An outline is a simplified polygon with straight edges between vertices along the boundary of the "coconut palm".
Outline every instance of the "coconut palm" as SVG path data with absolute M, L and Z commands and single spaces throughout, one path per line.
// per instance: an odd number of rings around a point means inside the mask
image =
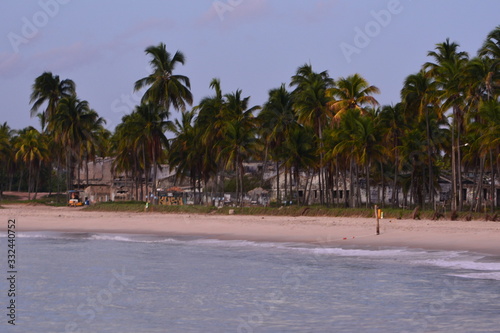
M 282 146 L 292 129 L 298 127 L 297 117 L 293 109 L 293 103 L 292 94 L 286 90 L 285 84 L 281 84 L 280 88 L 271 89 L 268 94 L 268 99 L 258 116 L 258 120 L 260 127 L 260 134 L 265 143 L 266 151 L 264 155 L 265 162 L 268 159 L 268 150 L 271 157 L 276 164 L 277 176 L 276 174 L 277 197 L 278 202 L 281 202 L 280 187 L 280 160 L 284 155 Z
M 290 85 L 294 87 L 293 96 L 293 108 L 298 118 L 298 122 L 303 125 L 312 127 L 316 136 L 316 145 L 319 150 L 320 163 L 318 165 L 320 200 L 322 205 L 325 200 L 324 194 L 325 186 L 325 181 L 323 157 L 323 128 L 328 125 L 331 115 L 327 106 L 328 101 L 327 92 L 334 84 L 334 80 L 330 78 L 327 71 L 319 72 L 321 73 L 314 72 L 311 65 L 305 64 L 297 69 L 296 75 L 292 76 Z
M 487 37 L 479 51 L 479 57 L 487 57 L 493 60 L 495 68 L 498 70 L 500 66 L 500 25 L 493 30 L 489 33 Z
M 366 204 L 367 208 L 371 204 L 370 185 L 370 170 L 373 163 L 377 161 L 384 162 L 388 153 L 387 148 L 383 145 L 382 136 L 382 131 L 376 127 L 376 123 L 372 117 L 366 116 L 361 116 L 361 112 L 355 109 L 350 109 L 343 117 L 339 127 L 341 132 L 341 139 L 334 149 L 335 154 L 348 152 L 358 165 L 364 168 L 366 179 L 366 191 L 367 197 Z
M 500 102 L 493 100 L 482 102 L 477 113 L 477 119 L 471 121 L 468 126 L 468 130 L 475 135 L 474 140 L 471 144 L 472 148 L 478 152 L 481 160 L 480 176 L 478 180 L 478 187 L 476 196 L 481 197 L 483 182 L 483 171 L 489 162 L 490 170 L 490 198 L 491 210 L 494 211 L 495 207 L 495 201 L 493 200 L 495 195 L 495 178 L 496 170 L 495 165 L 498 165 L 498 161 L 500 157 Z M 476 210 L 481 206 L 481 200 L 478 200 Z
M 150 63 L 152 70 L 151 74 L 135 82 L 134 89 L 136 92 L 143 88 L 147 87 L 142 99 L 142 104 L 155 104 L 164 112 L 169 112 L 171 105 L 174 109 L 184 111 L 187 105 L 191 105 L 193 100 L 190 88 L 190 81 L 188 77 L 183 75 L 174 74 L 174 70 L 178 64 L 184 65 L 185 61 L 185 57 L 183 53 L 178 51 L 173 55 L 167 51 L 164 43 L 160 43 L 159 45 L 146 48 L 145 53 L 151 57 Z
M 114 173 L 125 173 L 126 175 L 130 172 L 133 179 L 135 180 L 136 198 L 142 200 L 144 199 L 144 189 L 148 194 L 148 181 L 149 177 L 147 172 L 150 168 L 149 162 L 149 154 L 147 158 L 146 144 L 143 135 L 143 130 L 138 114 L 134 113 L 122 117 L 121 123 L 117 126 L 111 139 L 112 147 L 112 153 L 115 158 L 112 164 L 112 169 Z M 145 179 L 145 186 L 142 185 L 142 179 Z M 139 194 L 140 187 L 140 196 Z
M 308 176 L 304 189 L 302 203 L 300 200 L 299 190 L 301 189 L 301 183 L 300 174 L 302 170 L 309 174 L 308 170 L 315 168 L 316 158 L 316 151 L 314 141 L 314 133 L 311 127 L 299 126 L 295 126 L 289 130 L 289 132 L 283 144 L 283 155 L 284 160 L 283 164 L 290 170 L 291 170 L 295 180 L 296 194 L 298 203 L 305 204 L 307 203 L 307 198 L 309 197 L 307 189 L 310 182 Z M 292 184 L 290 184 L 290 193 L 292 193 Z
M 446 38 L 445 42 L 436 44 L 435 51 L 429 51 L 428 56 L 432 58 L 434 62 L 428 62 L 424 64 L 423 68 L 427 70 L 427 75 L 434 79 L 440 92 L 439 97 L 443 105 L 444 110 L 452 109 L 453 113 L 452 134 L 452 210 L 461 210 L 463 205 L 462 188 L 461 142 L 460 138 L 463 133 L 463 120 L 464 116 L 466 95 L 463 85 L 463 73 L 469 60 L 468 54 L 462 51 L 458 51 L 460 45 Z
M 215 94 L 211 96 L 205 97 L 200 101 L 199 105 L 194 108 L 198 113 L 194 125 L 198 137 L 196 140 L 200 141 L 203 152 L 202 154 L 203 160 L 203 170 L 204 178 L 207 179 L 212 176 L 215 176 L 215 192 L 219 193 L 223 191 L 224 164 L 222 160 L 217 161 L 220 154 L 221 147 L 218 143 L 224 139 L 225 134 L 226 115 L 225 117 L 226 100 L 222 92 L 220 80 L 214 77 L 209 86 L 214 90 Z
M 28 128 L 20 134 L 15 147 L 17 151 L 14 157 L 19 161 L 24 162 L 28 170 L 28 200 L 31 200 L 31 192 L 35 191 L 34 198 L 36 200 L 37 193 L 38 175 L 42 162 L 49 158 L 49 152 L 45 137 L 34 128 Z
M 239 204 L 243 205 L 243 196 L 244 192 L 243 185 L 243 178 L 244 174 L 243 161 L 255 156 L 259 147 L 256 135 L 257 129 L 257 124 L 253 113 L 261 107 L 258 106 L 248 107 L 249 101 L 249 97 L 242 98 L 240 89 L 235 92 L 225 95 L 226 104 L 223 110 L 226 121 L 224 126 L 224 139 L 219 143 L 221 148 L 220 154 L 217 159 L 224 162 L 226 169 L 234 170 L 236 174 L 237 194 Z
M 138 128 L 142 128 L 141 132 L 137 133 L 139 136 L 135 138 L 138 142 L 142 142 L 144 148 L 148 153 L 147 155 L 150 159 L 147 164 L 152 166 L 153 176 L 152 174 L 153 192 L 153 196 L 156 196 L 157 188 L 157 172 L 158 168 L 161 168 L 160 162 L 165 158 L 165 149 L 169 147 L 168 139 L 166 138 L 165 133 L 167 130 L 171 129 L 173 125 L 171 121 L 165 120 L 159 106 L 150 103 L 137 106 L 134 112 L 137 115 L 131 119 L 132 125 Z
M 387 157 L 393 162 L 394 176 L 392 186 L 392 193 L 391 202 L 394 208 L 398 206 L 398 201 L 397 190 L 399 170 L 400 153 L 398 148 L 401 144 L 401 140 L 403 136 L 404 130 L 407 125 L 404 116 L 404 108 L 402 103 L 398 103 L 393 106 L 386 106 L 382 107 L 379 117 L 380 117 L 380 125 L 382 129 L 382 134 L 384 137 L 384 142 L 391 152 Z
M 14 160 L 14 151 L 12 145 L 12 140 L 14 133 L 5 121 L 0 127 L 0 201 L 2 198 L 3 192 L 7 187 L 7 180 L 10 173 L 11 173 Z
M 171 140 L 168 157 L 169 167 L 176 169 L 176 180 L 182 180 L 186 177 L 190 177 L 193 190 L 195 190 L 198 183 L 198 191 L 200 191 L 202 177 L 205 182 L 205 188 L 207 184 L 212 171 L 216 166 L 210 165 L 211 170 L 206 170 L 204 164 L 207 160 L 205 147 L 200 139 L 199 128 L 194 126 L 194 120 L 196 115 L 196 111 L 188 111 L 183 113 L 180 120 L 175 119 L 173 131 L 175 138 Z M 195 204 L 197 198 L 195 196 Z
M 369 106 L 374 107 L 378 106 L 378 101 L 371 95 L 380 93 L 380 89 L 375 86 L 371 85 L 359 74 L 355 74 L 345 78 L 341 78 L 336 81 L 336 85 L 328 90 L 327 94 L 331 99 L 328 103 L 329 108 L 331 109 L 334 115 L 334 119 L 337 121 L 349 110 L 355 109 L 360 111 L 363 114 L 365 114 L 365 107 Z
M 401 91 L 401 96 L 406 113 L 415 115 L 419 122 L 425 122 L 427 142 L 427 160 L 429 169 L 428 182 L 427 186 L 429 202 L 434 206 L 434 198 L 435 194 L 433 168 L 433 155 L 437 153 L 434 146 L 432 137 L 430 120 L 432 116 L 430 113 L 434 112 L 439 120 L 442 116 L 438 98 L 439 94 L 436 82 L 422 70 L 420 72 L 410 75 L 405 79 L 403 87 Z
M 104 120 L 100 118 L 96 111 L 90 109 L 88 102 L 79 100 L 76 95 L 63 98 L 59 101 L 57 111 L 49 120 L 49 125 L 48 129 L 54 136 L 55 141 L 63 147 L 66 147 L 66 165 L 67 177 L 66 181 L 68 190 L 72 188 L 74 168 L 76 162 L 76 166 L 80 166 L 82 161 L 82 148 L 85 144 L 94 140 L 93 132 L 103 124 Z
M 44 130 L 47 123 L 57 110 L 57 105 L 60 99 L 69 96 L 75 95 L 75 84 L 71 79 L 60 80 L 59 76 L 54 75 L 50 72 L 44 72 L 43 74 L 36 78 L 32 88 L 32 92 L 30 98 L 30 103 L 33 103 L 31 110 L 31 116 L 36 115 L 41 106 L 45 103 L 47 105 L 44 111 L 39 114 L 41 123 L 42 130 Z

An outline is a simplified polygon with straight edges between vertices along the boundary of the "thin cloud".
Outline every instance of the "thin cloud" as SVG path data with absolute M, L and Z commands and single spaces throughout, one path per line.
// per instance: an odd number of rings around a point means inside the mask
M 40 53 L 33 55 L 33 61 L 44 64 L 44 67 L 52 71 L 64 71 L 76 69 L 97 61 L 102 58 L 102 52 L 99 47 L 86 45 L 82 42 L 77 42 L 67 46 L 51 49 L 45 52 Z

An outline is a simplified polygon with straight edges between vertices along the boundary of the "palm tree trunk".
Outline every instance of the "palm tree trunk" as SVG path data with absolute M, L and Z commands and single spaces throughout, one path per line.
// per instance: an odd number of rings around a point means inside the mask
M 311 191 L 312 180 L 311 177 L 311 171 L 309 170 L 307 170 L 306 185 L 305 184 L 304 196 L 303 205 L 308 205 Z
M 453 108 L 453 116 L 451 128 L 452 139 L 451 142 L 452 148 L 451 165 L 452 169 L 451 186 L 451 210 L 452 212 L 456 211 L 457 207 L 456 192 L 456 183 L 457 177 L 456 164 L 455 141 L 455 131 L 456 125 L 455 127 L 456 117 L 456 108 Z
M 369 208 L 371 204 L 371 195 L 370 184 L 369 163 L 367 163 L 366 168 L 366 208 Z
M 393 208 L 397 208 L 399 206 L 398 204 L 397 187 L 398 176 L 399 166 L 399 157 L 398 150 L 396 147 L 395 154 L 395 163 L 394 167 L 395 167 L 393 184 L 392 191 L 392 197 L 391 199 Z
M 355 207 L 356 207 L 355 197 L 354 190 L 354 167 L 353 163 L 354 163 L 352 156 L 350 159 L 350 171 L 349 169 L 350 177 L 350 194 L 351 204 L 350 206 L 354 208 Z
M 89 184 L 89 169 L 88 165 L 89 161 L 88 160 L 88 156 L 85 163 L 86 169 L 86 185 L 88 188 Z M 94 160 L 94 169 L 95 167 L 95 158 Z
M 20 192 L 21 190 L 22 181 L 24 172 L 24 169 L 21 169 L 19 181 L 18 186 L 18 190 L 16 191 Z
M 77 179 L 78 189 L 81 189 L 81 174 L 82 162 L 80 159 L 77 164 L 78 169 L 77 172 Z
M 473 203 L 471 206 L 471 210 L 473 207 L 475 212 L 479 211 L 482 204 L 483 179 L 484 175 L 485 164 L 485 160 L 486 156 L 480 158 L 480 162 L 479 179 L 476 179 L 477 183 L 473 198 Z
M 335 192 L 336 190 L 335 202 L 337 206 L 340 205 L 340 194 L 339 181 L 340 173 L 339 166 L 338 155 L 335 159 Z
M 279 204 L 281 201 L 280 184 L 280 174 L 279 161 L 277 161 L 276 164 L 276 170 L 277 174 L 276 177 L 277 195 L 277 203 Z
M 429 172 L 428 187 L 429 199 L 429 203 L 430 203 L 432 208 L 434 208 L 434 196 L 433 175 L 432 158 L 431 149 L 431 145 L 432 141 L 430 129 L 429 118 L 429 111 L 427 106 L 426 109 L 426 119 L 427 145 L 428 162 Z
M 489 150 L 491 169 L 491 174 L 490 189 L 491 209 L 491 213 L 494 213 L 495 211 L 495 169 L 494 164 L 493 153 L 491 149 Z
M 239 201 L 239 176 L 238 159 L 238 155 L 236 155 L 235 159 L 235 163 L 236 181 L 236 204 L 238 207 Z
M 150 200 L 149 192 L 148 188 L 149 176 L 149 167 L 146 163 L 146 159 L 145 148 L 144 146 L 142 150 L 143 160 L 144 170 L 145 186 L 145 190 L 146 202 L 149 202 Z
M 34 198 L 32 199 L 36 200 L 37 196 L 39 180 L 39 176 L 41 167 L 41 159 L 39 162 L 39 165 L 36 171 L 36 174 L 34 182 L 35 183 L 34 188 Z
M 287 202 L 288 200 L 288 190 L 287 183 L 288 185 L 287 168 L 285 164 L 284 171 L 284 201 Z
M 414 184 L 414 176 L 415 172 L 414 170 L 415 166 L 413 162 L 413 169 L 411 173 L 410 190 L 410 204 L 413 204 L 414 202 L 414 191 L 415 193 Z
M 56 182 L 57 180 L 57 200 L 59 200 L 59 197 L 61 193 L 61 158 L 60 154 L 58 154 L 57 161 Z
M 32 165 L 31 161 L 28 168 L 28 200 L 31 200 L 31 196 L 32 178 Z
M 380 162 L 381 173 L 382 189 L 382 198 L 380 203 L 382 208 L 386 207 L 385 206 L 386 188 L 384 173 L 384 169 L 383 164 L 384 163 Z
M 68 191 L 72 189 L 71 184 L 71 159 L 70 154 L 68 151 L 66 154 L 66 180 L 67 202 L 69 201 L 69 195 Z
M 53 177 L 52 173 L 53 169 L 52 161 L 50 161 L 48 166 L 49 168 L 49 182 L 48 180 L 49 186 L 49 196 L 53 195 L 52 194 L 52 181 Z
M 240 194 L 241 198 L 240 203 L 241 203 L 241 207 L 243 207 L 244 191 L 244 187 L 243 183 L 244 177 L 244 171 L 242 161 L 240 161 Z
M 344 204 L 345 208 L 349 207 L 349 196 L 352 195 L 352 191 L 351 193 L 350 191 L 348 196 L 347 183 L 347 171 L 345 168 L 343 171 L 343 192 Z
M 460 137 L 460 122 L 458 122 L 457 135 L 457 166 L 458 186 L 458 191 L 459 205 L 458 210 L 462 212 L 463 206 L 463 194 L 462 173 L 461 158 Z
M 267 168 L 268 156 L 268 144 L 266 144 L 266 146 L 264 154 L 264 161 L 263 163 L 261 176 L 260 185 L 262 188 L 264 185 L 264 178 L 265 172 Z
M 156 201 L 157 187 L 156 183 L 157 179 L 157 165 L 156 150 L 153 146 L 153 181 L 152 188 L 153 200 L 153 204 L 154 206 L 157 202 Z
M 361 191 L 360 193 L 361 188 L 360 183 L 359 166 L 356 162 L 355 166 L 356 180 L 357 187 L 356 185 L 356 198 L 357 202 L 356 207 L 361 207 Z

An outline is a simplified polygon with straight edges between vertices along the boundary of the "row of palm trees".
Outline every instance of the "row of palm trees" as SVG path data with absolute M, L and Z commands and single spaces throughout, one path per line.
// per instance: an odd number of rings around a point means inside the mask
M 429 59 L 416 73 L 406 77 L 401 92 L 401 103 L 380 106 L 375 96 L 381 92 L 358 74 L 334 79 L 326 71 L 316 72 L 310 63 L 300 66 L 289 82 L 269 91 L 268 101 L 261 106 L 252 106 L 241 90 L 223 94 L 220 80 L 214 78 L 210 84 L 213 94 L 202 99 L 198 105 L 188 110 L 193 102 L 189 78 L 175 73 L 177 65 L 186 63 L 182 52 L 169 53 L 163 43 L 146 48 L 145 53 L 150 58 L 151 74 L 137 81 L 134 86 L 137 91 L 145 90 L 141 103 L 132 113 L 125 116 L 112 134 L 103 128 L 104 121 L 87 103 L 77 98 L 74 82 L 46 73 L 35 79 L 31 101 L 33 105 L 32 112 L 40 117 L 42 133 L 31 127 L 13 135 L 6 123 L 0 130 L 0 153 L 2 157 L 2 189 L 17 165 L 27 170 L 30 189 L 35 191 L 41 165 L 49 165 L 51 170 L 66 171 L 66 187 L 71 188 L 77 175 L 71 174 L 98 156 L 113 156 L 113 171 L 124 173 L 135 181 L 136 197 L 144 198 L 146 193 L 155 192 L 157 181 L 157 170 L 164 163 L 175 169 L 178 179 L 189 179 L 193 188 L 204 189 L 207 196 L 222 193 L 228 176 L 236 179 L 237 199 L 241 204 L 245 190 L 244 162 L 262 160 L 265 171 L 271 162 L 278 171 L 274 176 L 277 200 L 293 200 L 306 205 L 311 199 L 313 182 L 317 184 L 320 204 L 361 207 L 361 189 L 366 193 L 365 206 L 372 204 L 371 189 L 378 186 L 383 202 L 389 199 L 394 206 L 407 206 L 413 203 L 435 207 L 441 179 L 448 179 L 451 184 L 449 202 L 453 210 L 462 210 L 464 201 L 464 172 L 471 176 L 475 184 L 471 209 L 479 210 L 486 201 L 494 210 L 495 181 L 499 176 L 500 138 L 500 25 L 490 33 L 474 58 L 459 49 L 459 44 L 445 40 L 428 53 Z M 172 121 L 170 117 L 172 108 L 181 111 L 181 117 Z M 167 140 L 168 130 L 175 136 Z M 399 203 L 400 193 L 404 199 Z

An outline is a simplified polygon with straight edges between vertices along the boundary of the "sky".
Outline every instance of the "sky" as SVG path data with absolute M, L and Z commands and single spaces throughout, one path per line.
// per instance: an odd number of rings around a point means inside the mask
M 69 0 L 3 0 L 0 4 L 0 124 L 7 122 L 12 129 L 21 129 L 27 126 L 40 127 L 38 119 L 30 117 L 30 92 L 35 78 L 46 71 L 75 82 L 79 98 L 88 102 L 107 122 L 106 127 L 112 131 L 140 100 L 141 94 L 133 91 L 134 82 L 150 74 L 149 59 L 144 50 L 163 41 L 171 54 L 179 50 L 185 54 L 186 63 L 177 67 L 174 73 L 189 76 L 195 105 L 204 97 L 213 95 L 209 85 L 212 78 L 220 78 L 223 94 L 241 89 L 243 96 L 250 96 L 250 106 L 265 104 L 269 90 L 288 83 L 299 66 L 308 63 L 318 72 L 326 70 L 335 79 L 358 73 L 382 91 L 376 97 L 381 105 L 397 103 L 404 78 L 418 71 L 428 59 L 426 53 L 448 38 L 460 45 L 460 49 L 474 56 L 489 32 L 500 24 L 500 0 L 308 0 L 195 0 L 190 1 L 170 0 L 123 1 Z M 180 114 L 173 110 L 172 119 Z

